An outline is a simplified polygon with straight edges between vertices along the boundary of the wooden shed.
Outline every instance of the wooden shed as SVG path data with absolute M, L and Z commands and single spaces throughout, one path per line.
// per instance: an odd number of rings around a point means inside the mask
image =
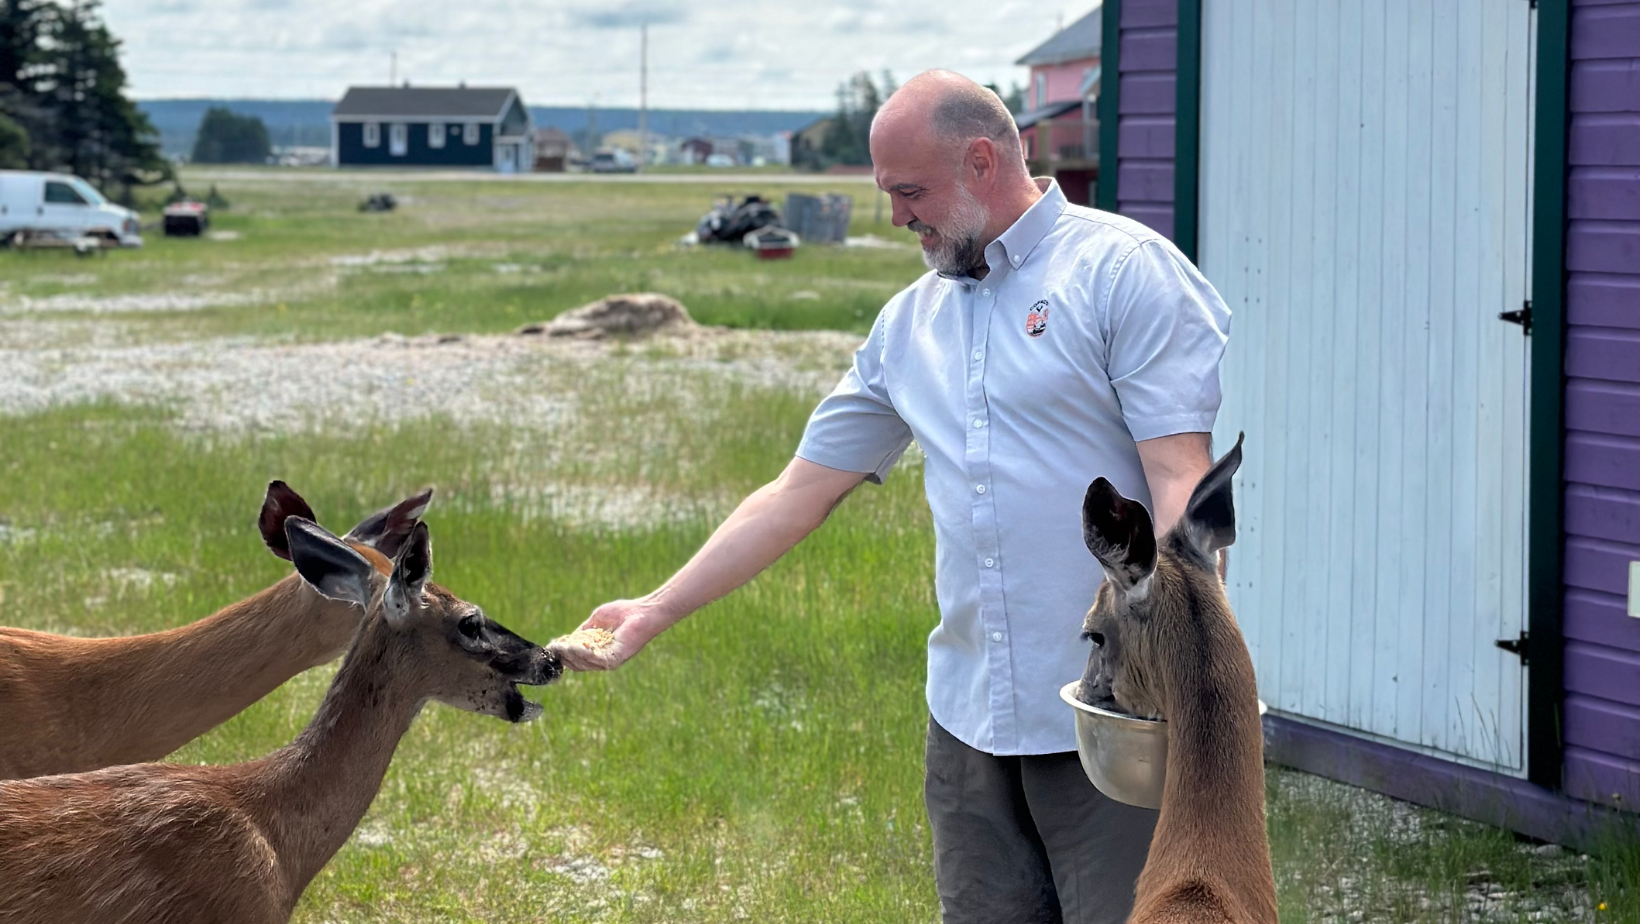
M 1640 808 L 1640 618 L 1631 617 L 1640 581 L 1640 1 L 1620 0 L 1104 0 L 1106 94 L 1101 99 L 1101 163 L 1116 165 L 1116 182 L 1099 186 L 1099 207 L 1128 214 L 1169 235 L 1221 290 L 1234 312 L 1217 437 L 1224 445 L 1245 429 L 1249 451 L 1237 484 L 1242 537 L 1231 556 L 1230 589 L 1268 703 L 1267 756 L 1276 761 L 1547 839 L 1585 843 L 1609 823 L 1634 828 Z

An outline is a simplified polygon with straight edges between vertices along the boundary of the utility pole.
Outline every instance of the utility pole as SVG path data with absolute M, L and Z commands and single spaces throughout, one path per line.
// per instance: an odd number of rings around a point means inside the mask
M 640 43 L 640 104 L 639 121 L 640 149 L 638 155 L 638 168 L 642 171 L 647 165 L 648 146 L 647 123 L 647 20 L 641 24 Z

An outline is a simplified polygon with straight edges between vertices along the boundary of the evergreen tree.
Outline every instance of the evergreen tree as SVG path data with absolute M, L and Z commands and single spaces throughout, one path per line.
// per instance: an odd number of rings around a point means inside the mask
M 70 0 L 61 4 L 42 0 L 0 0 L 0 111 L 25 134 L 27 167 L 76 173 L 121 199 L 128 199 L 131 185 L 162 180 L 170 172 L 160 153 L 152 125 L 126 95 L 126 75 L 118 59 L 119 45 L 99 16 L 100 0 Z
M 197 134 L 191 158 L 195 163 L 264 163 L 272 152 L 268 132 L 262 120 L 254 116 L 239 116 L 222 107 L 212 107 L 204 114 Z
M 27 133 L 17 122 L 0 113 L 0 169 L 23 169 L 28 166 L 29 140 Z

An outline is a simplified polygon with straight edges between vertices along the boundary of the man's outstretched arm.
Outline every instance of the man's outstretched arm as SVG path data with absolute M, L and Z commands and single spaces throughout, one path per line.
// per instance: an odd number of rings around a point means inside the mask
M 615 668 L 641 650 L 650 640 L 694 611 L 744 585 L 823 523 L 833 508 L 866 477 L 866 473 L 844 472 L 794 457 L 779 477 L 746 498 L 684 567 L 654 591 L 638 599 L 613 601 L 598 607 L 580 628 L 604 628 L 615 635 L 614 644 L 596 652 L 574 644 L 550 646 L 568 668 L 579 670 L 606 670 Z

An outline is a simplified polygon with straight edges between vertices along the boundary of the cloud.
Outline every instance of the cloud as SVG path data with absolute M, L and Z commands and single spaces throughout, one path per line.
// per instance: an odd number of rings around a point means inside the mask
M 628 0 L 628 2 L 614 6 L 589 9 L 577 9 L 569 11 L 569 17 L 572 24 L 602 30 L 636 28 L 646 23 L 653 25 L 682 23 L 687 19 L 687 13 L 676 3 L 667 3 L 660 0 Z

